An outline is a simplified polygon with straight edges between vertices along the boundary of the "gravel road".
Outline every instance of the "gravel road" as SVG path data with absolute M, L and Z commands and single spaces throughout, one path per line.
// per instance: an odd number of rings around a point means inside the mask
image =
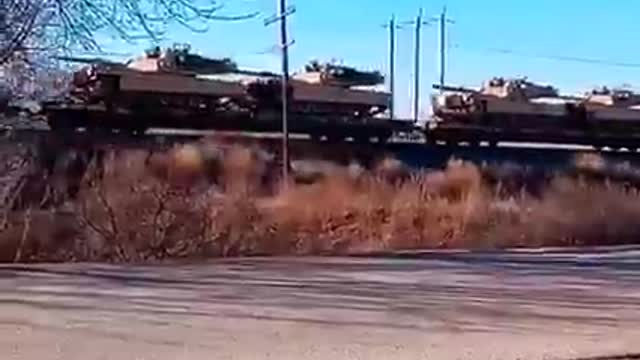
M 205 264 L 167 264 L 155 266 L 121 266 L 74 264 L 0 267 L 0 348 L 4 359 L 83 359 L 199 359 L 563 359 L 640 352 L 640 249 L 629 248 L 578 253 L 552 251 L 543 253 L 428 253 L 409 259 L 369 258 L 284 258 L 213 261 Z

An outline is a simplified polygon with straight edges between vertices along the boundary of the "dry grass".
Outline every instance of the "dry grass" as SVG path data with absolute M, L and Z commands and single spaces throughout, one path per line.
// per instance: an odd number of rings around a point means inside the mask
M 451 161 L 444 171 L 412 172 L 390 158 L 368 171 L 353 167 L 332 170 L 330 176 L 322 176 L 283 188 L 278 186 L 273 165 L 258 149 L 231 146 L 219 151 L 206 143 L 190 145 L 152 156 L 143 151 L 108 155 L 103 168 L 90 167 L 79 183 L 78 196 L 62 205 L 50 206 L 45 210 L 35 204 L 13 210 L 5 204 L 6 219 L 0 237 L 0 261 L 81 261 L 141 262 L 165 259 L 270 254 L 331 254 L 423 248 L 620 244 L 638 242 L 640 230 L 636 220 L 640 215 L 639 195 L 636 187 L 628 181 L 603 181 L 604 165 L 596 159 L 577 161 L 575 173 L 548 180 L 510 167 L 499 169 L 482 169 L 464 162 Z
M 517 210 L 512 212 L 512 216 L 503 218 L 495 226 L 490 236 L 498 240 L 501 246 L 540 246 L 545 245 L 570 246 L 627 244 L 638 243 L 640 238 L 640 224 L 636 221 L 640 216 L 640 195 L 637 189 L 611 183 L 597 183 L 566 178 L 558 178 L 547 188 L 542 199 L 526 198 L 519 202 Z

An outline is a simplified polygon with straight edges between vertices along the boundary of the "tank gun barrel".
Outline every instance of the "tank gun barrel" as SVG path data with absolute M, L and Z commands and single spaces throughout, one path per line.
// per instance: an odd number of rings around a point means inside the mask
M 443 86 L 439 84 L 433 84 L 432 87 L 437 90 L 451 91 L 458 92 L 463 92 L 468 93 L 477 92 L 477 90 L 461 87 L 449 86 L 445 85 Z
M 242 75 L 256 76 L 273 77 L 278 77 L 282 75 L 268 71 L 263 71 L 245 70 L 239 69 L 233 72 L 234 73 Z
M 569 95 L 562 95 L 558 96 L 559 99 L 564 100 L 576 101 L 580 101 L 584 100 L 584 97 L 573 96 Z
M 473 89 L 461 87 L 450 86 L 446 85 L 444 86 L 437 84 L 433 84 L 433 88 L 437 90 L 441 90 L 454 92 L 469 93 L 476 93 L 479 91 Z M 581 101 L 585 98 L 576 96 L 569 95 L 557 95 L 552 97 L 562 100 L 571 101 Z
M 119 63 L 101 58 L 87 58 L 68 56 L 56 56 L 55 58 L 62 61 L 80 63 L 90 64 L 101 63 L 106 64 L 110 64 L 114 65 Z

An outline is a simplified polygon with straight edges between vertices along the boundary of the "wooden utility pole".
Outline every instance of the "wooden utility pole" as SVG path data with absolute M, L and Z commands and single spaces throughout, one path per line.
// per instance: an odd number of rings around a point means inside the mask
M 446 48 L 447 50 L 446 41 L 446 23 L 453 24 L 454 22 L 446 17 L 447 10 L 446 5 L 442 11 L 440 16 L 437 20 L 439 21 L 439 37 L 440 49 L 439 47 L 440 55 L 440 92 L 444 91 L 445 82 L 446 66 Z
M 420 81 L 420 39 L 422 23 L 422 8 L 420 8 L 415 24 L 415 34 L 414 57 L 414 71 L 415 75 L 414 82 L 414 122 L 417 123 L 418 121 L 419 115 Z
M 413 109 L 414 113 L 413 120 L 416 124 L 419 120 L 420 104 L 420 77 L 421 45 L 421 35 L 422 25 L 428 25 L 431 23 L 427 21 L 423 21 L 423 11 L 421 7 L 414 23 L 415 25 L 415 33 L 414 56 L 414 71 L 415 75 L 414 82 L 414 104 Z
M 446 58 L 446 37 L 445 32 L 446 28 L 445 24 L 446 14 L 446 6 L 442 12 L 440 18 L 440 81 L 441 89 L 444 88 L 445 82 Z
M 283 167 L 283 179 L 285 186 L 288 184 L 289 176 L 288 177 L 290 163 L 289 158 L 289 144 L 288 121 L 288 94 L 289 72 L 288 46 L 287 25 L 286 18 L 287 20 L 286 9 L 286 0 L 279 0 L 280 29 L 282 52 L 282 126 L 283 140 L 282 145 Z
M 291 45 L 288 40 L 287 25 L 287 17 L 295 12 L 295 7 L 287 7 L 286 0 L 278 0 L 278 15 L 269 19 L 265 20 L 265 26 L 277 21 L 280 21 L 280 45 L 282 53 L 281 97 L 282 105 L 282 169 L 283 183 L 287 186 L 289 178 L 289 170 L 290 166 L 289 153 L 288 109 L 289 67 L 288 47 Z
M 396 25 L 395 15 L 392 15 L 389 22 L 385 27 L 389 29 L 389 90 L 391 97 L 389 108 L 390 118 L 393 120 L 395 116 L 395 68 L 396 46 L 395 47 L 396 39 L 396 29 L 401 27 Z

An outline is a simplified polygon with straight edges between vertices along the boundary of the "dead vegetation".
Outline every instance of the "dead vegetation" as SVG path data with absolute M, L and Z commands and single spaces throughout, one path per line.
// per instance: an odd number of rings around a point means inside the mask
M 5 262 L 64 261 L 144 262 L 173 258 L 202 258 L 250 255 L 309 254 L 327 255 L 425 248 L 485 248 L 518 246 L 629 244 L 639 240 L 640 194 L 629 174 L 622 180 L 610 180 L 605 175 L 603 164 L 592 158 L 588 172 L 584 161 L 576 161 L 576 171 L 548 178 L 512 167 L 488 169 L 453 160 L 443 171 L 411 171 L 392 159 L 385 160 L 369 171 L 355 166 L 330 171 L 330 176 L 316 176 L 284 188 L 279 186 L 276 175 L 279 171 L 259 149 L 232 146 L 222 151 L 208 144 L 195 144 L 151 156 L 143 151 L 108 154 L 100 165 L 93 163 L 78 182 L 75 197 L 61 202 L 23 201 L 19 204 L 4 203 L 0 244 L 0 260 Z M 30 173 L 23 170 L 4 176 L 4 186 L 31 186 L 27 178 L 55 184 L 56 176 L 35 178 L 33 168 Z M 60 196 L 60 186 L 46 185 L 38 194 L 45 197 Z

